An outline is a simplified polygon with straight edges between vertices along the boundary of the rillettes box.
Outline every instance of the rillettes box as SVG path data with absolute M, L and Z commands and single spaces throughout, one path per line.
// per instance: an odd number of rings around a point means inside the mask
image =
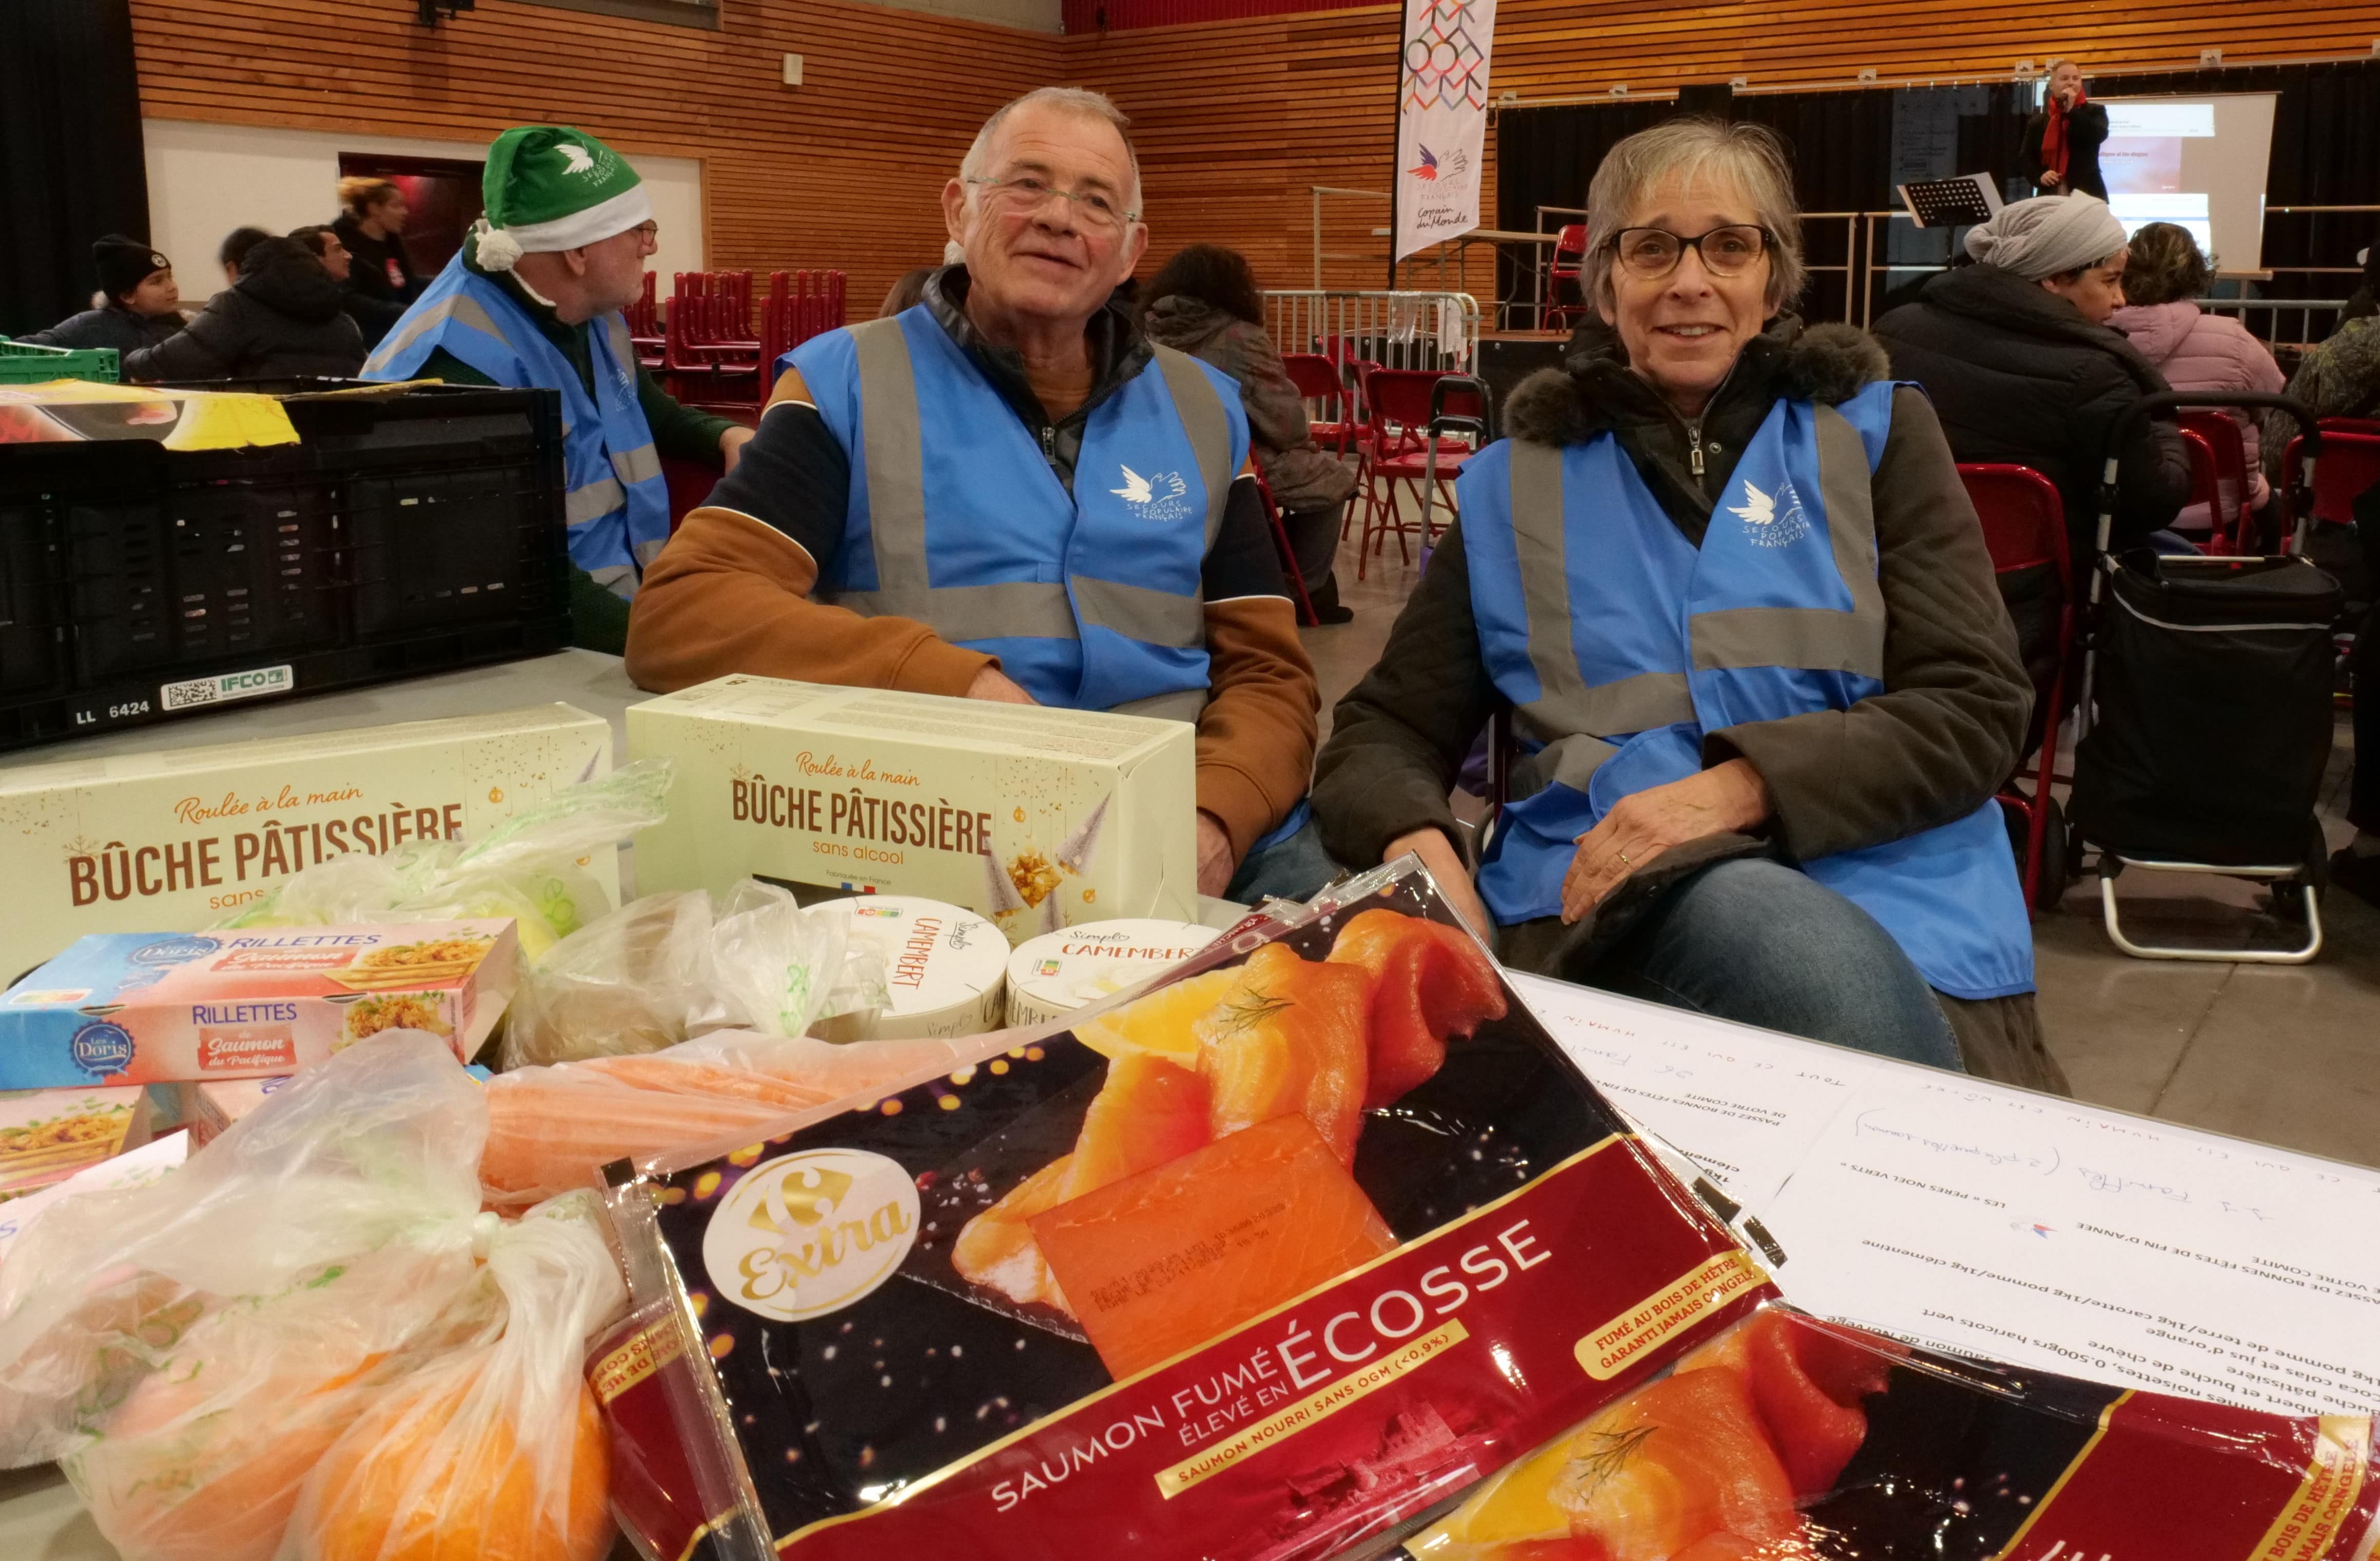
M 232 917 L 289 874 L 347 852 L 383 853 L 421 838 L 476 838 L 563 788 L 610 771 L 609 722 L 564 703 L 499 712 L 250 742 L 0 768 L 0 861 L 8 864 L 7 892 L 0 897 L 0 984 L 44 962 L 85 934 L 203 929 Z M 607 847 L 588 859 L 587 871 L 617 902 L 617 853 Z
M 467 1063 L 486 1041 L 516 986 L 519 958 L 513 920 L 485 919 L 348 926 L 271 927 L 192 934 L 112 934 L 89 936 L 0 996 L 0 1088 L 52 1089 L 97 1083 L 140 1085 L 289 1075 L 390 1029 L 435 1034 Z
M 797 895 L 891 892 L 962 905 L 990 918 L 1012 945 L 1068 925 L 1122 917 L 1195 918 L 1195 729 L 1186 722 L 734 675 L 630 707 L 626 720 L 630 756 L 670 758 L 677 768 L 666 821 L 637 837 L 637 872 L 641 891 L 702 888 L 718 894 L 749 875 L 793 886 Z

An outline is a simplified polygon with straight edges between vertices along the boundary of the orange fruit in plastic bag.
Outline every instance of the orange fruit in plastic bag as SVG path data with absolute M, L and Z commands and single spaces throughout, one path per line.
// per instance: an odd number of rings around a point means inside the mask
M 608 1443 L 594 1396 L 579 1385 L 567 1491 L 559 1509 L 540 1507 L 534 1461 L 539 1436 L 524 1445 L 509 1418 L 494 1417 L 474 1424 L 458 1420 L 478 1373 L 438 1374 L 424 1386 L 398 1389 L 381 1400 L 321 1463 L 313 1494 L 314 1529 L 307 1554 L 320 1561 L 601 1561 L 613 1532 L 607 1504 Z
M 285 1373 L 242 1393 L 217 1370 L 158 1371 L 142 1379 L 106 1423 L 103 1439 L 77 1457 L 75 1473 L 102 1533 L 124 1552 L 156 1561 L 267 1561 L 277 1549 L 308 1473 L 348 1425 L 353 1398 L 340 1391 L 373 1364 L 377 1358 L 322 1382 L 300 1381 Z

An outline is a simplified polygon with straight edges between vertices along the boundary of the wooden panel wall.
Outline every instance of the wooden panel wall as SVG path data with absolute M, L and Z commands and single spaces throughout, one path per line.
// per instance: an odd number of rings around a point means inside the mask
M 2093 67 L 2194 67 L 2201 47 L 2222 47 L 2227 66 L 2307 56 L 2363 55 L 2380 34 L 2380 6 L 2370 0 L 2104 0 L 2085 7 L 2061 0 L 1740 0 L 1680 5 L 1674 0 L 1500 0 L 1492 76 L 1494 91 L 1540 96 L 1601 93 L 1619 81 L 1640 92 L 1749 75 L 1753 85 L 1854 80 L 1867 67 L 1885 79 L 2007 73 L 2018 59 L 2070 54 Z M 1402 7 L 1379 6 L 1123 31 L 1065 41 L 1071 74 L 1112 93 L 1135 118 L 1140 153 L 1149 171 L 1153 254 L 1196 240 L 1243 248 L 1271 285 L 1305 286 L 1311 272 L 1310 184 L 1386 189 L 1392 152 L 1394 52 Z M 1387 203 L 1325 200 L 1326 250 L 1384 253 L 1387 241 L 1369 233 L 1386 222 Z M 1330 286 L 1381 286 L 1383 259 L 1327 264 Z M 1410 262 L 1402 284 L 1437 285 L 1435 265 Z M 1490 131 L 1486 219 L 1493 223 L 1494 168 Z M 1474 260 L 1473 291 L 1490 288 L 1485 263 Z
M 713 266 L 844 265 L 858 313 L 901 270 L 936 259 L 941 241 L 935 195 L 985 114 L 1028 86 L 1064 81 L 1108 90 L 1135 119 L 1156 259 L 1200 239 L 1242 247 L 1271 285 L 1305 285 L 1311 269 L 1309 185 L 1388 188 L 1399 6 L 1382 6 L 1062 38 L 834 0 L 724 0 L 721 31 L 695 31 L 496 0 L 431 30 L 411 22 L 413 0 L 132 0 L 145 115 L 481 140 L 508 124 L 547 117 L 581 125 L 623 148 L 703 158 Z M 1600 92 L 1618 80 L 1642 91 L 1748 74 L 1755 84 L 1851 79 L 1870 67 L 1886 78 L 2005 72 L 2017 58 L 2071 54 L 2098 67 L 2194 66 L 2201 46 L 2222 46 L 2228 62 L 2364 54 L 2380 30 L 2374 0 L 1502 0 L 1493 84 L 1529 96 Z M 1383 254 L 1386 203 L 1331 198 L 1327 249 Z M 1379 285 L 1380 260 L 1337 260 L 1325 272 L 1333 285 Z M 778 84 L 779 54 L 803 53 L 808 83 L 797 91 Z
M 431 30 L 414 23 L 414 0 L 132 0 L 144 115 L 480 141 L 515 124 L 551 120 L 582 127 L 631 155 L 643 151 L 703 159 L 709 261 L 715 269 L 840 266 L 850 272 L 853 315 L 864 319 L 900 272 L 939 260 L 943 241 L 938 195 L 982 119 L 1002 103 L 1058 72 L 1059 37 L 836 0 L 723 0 L 723 28 L 710 32 L 495 0 Z M 781 54 L 805 55 L 805 86 L 780 83 Z

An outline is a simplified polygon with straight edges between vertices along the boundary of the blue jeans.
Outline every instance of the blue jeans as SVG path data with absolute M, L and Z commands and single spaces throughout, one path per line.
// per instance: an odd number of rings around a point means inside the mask
M 1956 1036 L 1928 985 L 1886 930 L 1861 907 L 1797 870 L 1763 858 L 1718 862 L 1667 892 L 1621 941 L 1576 978 L 1597 988 L 1953 1071 L 1964 1071 Z
M 1243 861 L 1222 897 L 1229 901 L 1253 906 L 1268 896 L 1301 902 L 1310 899 L 1342 871 L 1340 866 L 1323 849 L 1316 825 L 1309 815 L 1302 826 L 1281 841 L 1254 847 Z

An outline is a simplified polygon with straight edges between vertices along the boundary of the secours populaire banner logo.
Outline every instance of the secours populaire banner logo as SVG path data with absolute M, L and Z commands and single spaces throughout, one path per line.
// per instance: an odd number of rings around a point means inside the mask
M 735 1183 L 706 1231 L 702 1259 L 718 1293 L 758 1315 L 782 1321 L 801 1321 L 838 1311 L 869 1294 L 893 1274 L 914 1244 L 921 1213 L 917 1188 L 900 1164 L 888 1157 L 857 1150 L 823 1149 L 794 1154 L 763 1163 Z

